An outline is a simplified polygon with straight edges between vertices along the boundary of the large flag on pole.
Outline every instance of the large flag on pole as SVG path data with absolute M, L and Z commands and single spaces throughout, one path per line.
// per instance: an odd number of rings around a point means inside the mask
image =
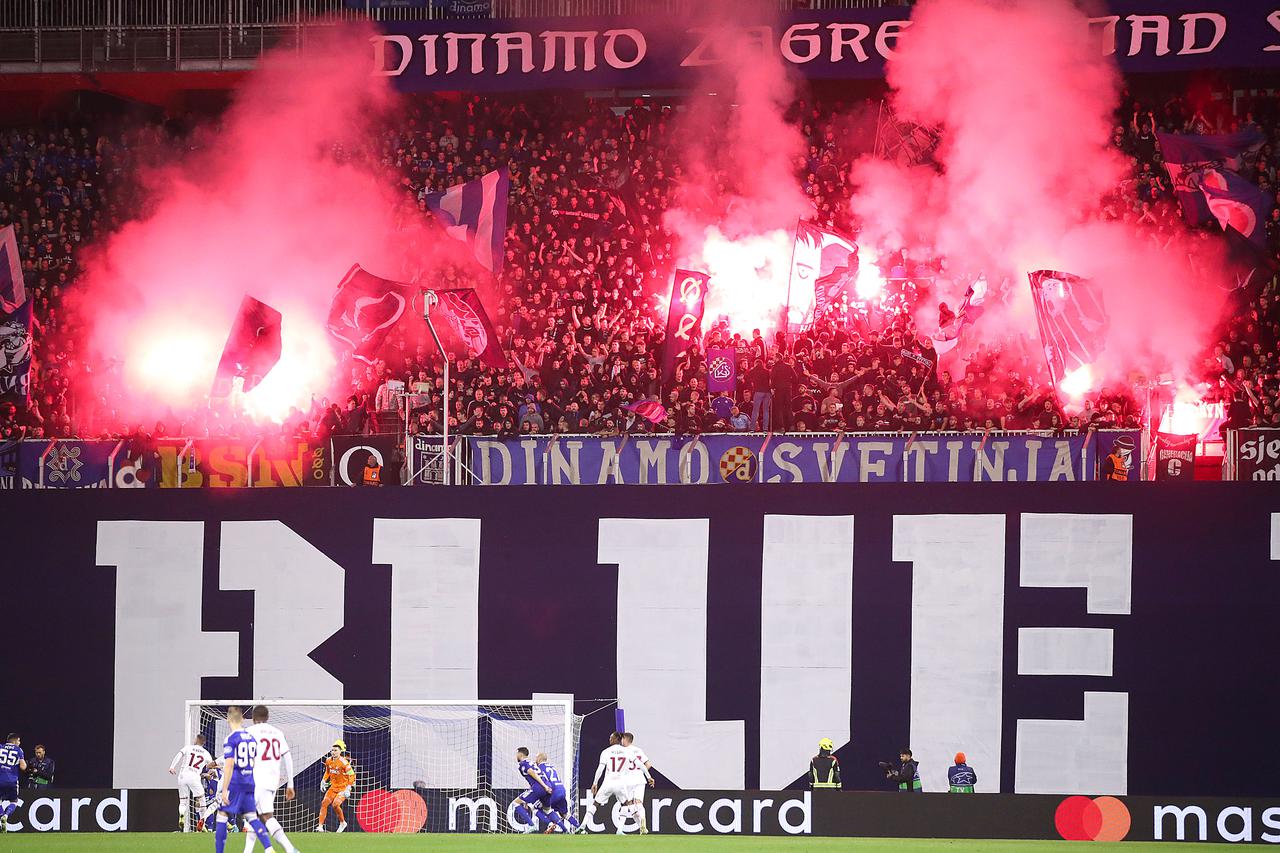
M 477 358 L 486 365 L 498 369 L 507 368 L 507 360 L 500 341 L 475 288 L 459 288 L 435 291 L 439 300 L 432 313 L 444 318 L 448 326 L 471 358 Z
M 500 272 L 503 255 L 503 246 L 507 225 L 507 208 L 510 183 L 507 168 L 502 168 L 475 180 L 451 187 L 444 191 L 428 194 L 425 200 L 427 207 L 443 225 L 450 236 L 468 245 L 478 262 L 492 273 Z
M 375 276 L 355 263 L 340 283 L 332 301 L 326 326 L 332 335 L 350 346 L 354 358 L 371 364 L 391 329 L 404 315 L 405 307 L 414 290 L 412 285 Z
M 1265 224 L 1273 205 L 1271 197 L 1257 186 L 1233 173 L 1225 171 L 1205 174 L 1200 181 L 1199 188 L 1207 203 L 1208 208 L 1225 232 L 1232 230 L 1259 248 L 1265 246 Z
M 13 224 L 0 229 L 0 312 L 12 313 L 26 301 L 26 295 L 15 229 Z
M 216 373 L 212 393 L 213 397 L 230 397 L 233 378 L 244 377 L 243 389 L 246 393 L 252 390 L 279 361 L 282 350 L 282 317 L 279 311 L 249 295 L 245 295 L 226 342 Z
M 28 300 L 14 311 L 0 314 L 0 396 L 21 398 L 25 402 L 29 397 L 29 376 L 32 354 L 32 303 Z
M 802 293 L 806 284 L 814 287 L 814 317 L 820 316 L 844 294 L 855 285 L 859 267 L 858 248 L 853 239 L 835 231 L 800 221 L 797 225 L 790 284 Z
M 1251 128 L 1233 134 L 1215 135 L 1182 135 L 1157 132 L 1157 138 L 1168 173 L 1185 219 L 1190 225 L 1198 225 L 1212 220 L 1212 214 L 1199 188 L 1202 178 L 1227 170 L 1238 170 L 1242 156 L 1258 149 L 1265 141 L 1265 137 L 1260 131 Z
M 934 349 L 939 356 L 943 355 L 955 348 L 965 327 L 974 323 L 985 312 L 983 306 L 988 288 L 988 283 L 984 276 L 980 276 L 967 289 L 965 299 L 953 319 L 941 327 L 931 336 Z
M 701 322 L 704 314 L 709 278 L 708 273 L 677 269 L 674 276 L 674 282 L 669 305 L 669 311 L 662 357 L 662 380 L 664 384 L 669 383 L 675 371 L 675 365 L 679 357 L 701 338 Z
M 1044 270 L 1029 273 L 1035 312 L 1052 382 L 1055 388 L 1067 374 L 1093 362 L 1105 347 L 1109 324 L 1100 287 L 1087 279 L 1068 273 Z

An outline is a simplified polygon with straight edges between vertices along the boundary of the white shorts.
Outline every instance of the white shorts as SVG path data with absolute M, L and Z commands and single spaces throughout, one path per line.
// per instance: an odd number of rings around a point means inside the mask
M 254 795 L 254 800 L 258 815 L 274 813 L 274 801 L 276 790 L 271 788 L 255 788 Z
M 647 784 L 643 781 L 639 783 L 627 786 L 626 801 L 643 801 L 644 791 Z
M 184 798 L 189 796 L 194 798 L 201 799 L 205 797 L 205 791 L 202 780 L 199 774 L 193 771 L 185 770 L 178 773 L 177 781 L 180 797 Z
M 620 803 L 626 801 L 629 788 L 624 784 L 622 780 L 606 780 L 598 790 L 595 797 L 595 804 L 602 805 L 608 802 L 611 797 L 616 798 Z

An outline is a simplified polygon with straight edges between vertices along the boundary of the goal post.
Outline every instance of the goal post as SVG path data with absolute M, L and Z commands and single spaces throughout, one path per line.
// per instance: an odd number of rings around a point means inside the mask
M 220 764 L 221 746 L 230 730 L 225 718 L 227 706 L 241 706 L 247 714 L 259 703 L 269 709 L 269 723 L 283 732 L 293 758 L 295 799 L 287 802 L 283 789 L 276 792 L 274 813 L 288 833 L 317 829 L 323 808 L 330 832 L 337 827 L 336 798 L 350 829 L 371 832 L 519 832 L 530 830 L 515 817 L 512 803 L 526 788 L 517 770 L 515 749 L 526 746 L 533 756 L 544 752 L 563 778 L 574 810 L 579 796 L 579 740 L 583 717 L 574 714 L 572 699 L 361 700 L 187 700 L 184 725 L 188 743 L 202 733 L 216 762 Z M 323 762 L 335 741 L 343 741 L 356 778 L 343 800 L 322 789 Z

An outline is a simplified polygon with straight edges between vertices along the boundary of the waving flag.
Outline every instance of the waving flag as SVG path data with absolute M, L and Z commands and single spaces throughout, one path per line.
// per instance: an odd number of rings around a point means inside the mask
M 406 304 L 414 290 L 411 285 L 375 276 L 355 263 L 339 284 L 331 304 L 326 326 L 332 335 L 350 346 L 354 358 L 371 363 L 392 328 L 403 316 Z
M 14 311 L 0 316 L 0 396 L 17 397 L 25 401 L 29 398 L 29 375 L 32 353 L 32 305 L 30 301 L 25 302 Z
M 709 394 L 714 395 L 723 391 L 733 395 L 736 391 L 736 350 L 732 348 L 709 348 L 706 353 L 707 373 L 707 388 Z
M 624 408 L 655 424 L 660 425 L 666 421 L 668 413 L 663 404 L 655 400 L 645 399 L 626 404 Z
M 1232 134 L 1218 135 L 1182 135 L 1157 132 L 1156 136 L 1176 195 L 1186 221 L 1193 226 L 1210 221 L 1213 217 L 1204 197 L 1199 190 L 1201 179 L 1226 170 L 1238 170 L 1244 156 L 1258 149 L 1265 141 L 1264 135 L 1256 129 L 1249 129 Z
M 965 327 L 974 323 L 984 312 L 984 304 L 988 288 L 988 281 L 980 275 L 967 289 L 964 301 L 952 320 L 938 329 L 931 337 L 935 352 L 940 356 L 945 354 L 955 348 Z
M 1273 206 L 1271 197 L 1257 186 L 1230 172 L 1217 172 L 1203 176 L 1198 187 L 1205 198 L 1208 208 L 1226 233 L 1232 230 L 1259 247 L 1265 246 L 1265 223 Z
M 0 312 L 11 313 L 24 304 L 26 296 L 18 245 L 14 226 L 10 225 L 0 229 Z
M 814 291 L 814 316 L 820 316 L 845 293 L 854 287 L 859 266 L 858 248 L 852 239 L 832 230 L 819 227 L 800 221 L 797 226 L 791 277 L 792 286 L 812 284 Z
M 501 369 L 507 367 L 507 360 L 497 334 L 474 287 L 435 291 L 439 299 L 432 316 L 442 317 L 457 340 L 470 357 L 477 358 L 490 367 Z
M 701 338 L 701 323 L 704 313 L 707 290 L 710 276 L 706 273 L 677 269 L 675 273 L 673 289 L 669 304 L 668 319 L 662 357 L 662 380 L 664 384 L 670 381 L 675 371 L 675 365 L 679 357 Z
M 507 223 L 507 208 L 510 183 L 508 169 L 502 168 L 475 180 L 451 187 L 443 192 L 431 193 L 425 199 L 427 207 L 443 225 L 450 236 L 470 246 L 474 257 L 490 272 L 497 273 L 501 268 Z
M 246 393 L 252 390 L 279 361 L 282 350 L 282 315 L 272 307 L 246 294 L 243 299 L 224 348 L 216 373 L 212 393 L 213 398 L 230 396 L 233 378 L 244 377 L 243 389 Z
M 1093 362 L 1105 347 L 1109 324 L 1100 288 L 1093 282 L 1072 274 L 1046 270 L 1030 272 L 1029 276 L 1038 325 L 1052 381 L 1055 387 L 1067 374 Z

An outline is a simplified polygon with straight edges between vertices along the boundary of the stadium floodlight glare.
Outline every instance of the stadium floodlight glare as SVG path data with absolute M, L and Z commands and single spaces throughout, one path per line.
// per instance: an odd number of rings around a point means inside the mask
M 323 761 L 336 741 L 342 740 L 355 771 L 355 783 L 344 807 L 346 820 L 368 832 L 418 832 L 433 828 L 464 832 L 520 832 L 526 829 L 514 821 L 510 803 L 525 790 L 514 755 L 518 746 L 545 753 L 570 787 L 575 811 L 578 786 L 578 744 L 583 717 L 573 714 L 572 700 L 351 700 L 256 700 L 189 700 L 186 704 L 186 743 L 203 733 L 216 763 L 221 764 L 221 746 L 229 732 L 225 709 L 234 704 L 247 710 L 258 703 L 268 707 L 271 724 L 283 732 L 293 760 L 295 799 L 287 801 L 282 787 L 275 795 L 275 815 L 288 834 L 316 829 L 322 792 Z

